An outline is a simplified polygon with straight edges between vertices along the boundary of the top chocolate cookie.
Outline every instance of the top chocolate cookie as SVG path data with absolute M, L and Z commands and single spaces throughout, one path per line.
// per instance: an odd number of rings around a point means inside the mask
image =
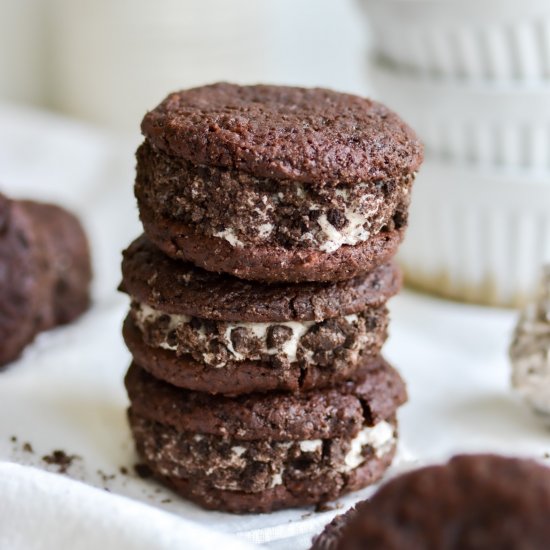
M 368 99 L 318 88 L 312 89 L 265 85 L 241 86 L 224 83 L 172 93 L 157 107 L 146 115 L 142 123 L 142 132 L 154 147 L 168 154 L 180 157 L 195 164 L 222 167 L 242 171 L 256 176 L 319 184 L 350 184 L 403 177 L 417 170 L 422 160 L 422 147 L 416 135 L 398 116 L 381 104 Z

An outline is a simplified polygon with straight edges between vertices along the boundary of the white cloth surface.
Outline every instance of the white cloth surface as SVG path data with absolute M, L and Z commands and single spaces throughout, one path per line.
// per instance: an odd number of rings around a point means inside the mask
M 108 493 L 67 479 L 61 476 L 14 464 L 0 463 L 0 484 L 3 496 L 0 501 L 1 529 L 0 540 L 3 548 L 21 548 L 41 550 L 47 548 L 69 548 L 73 550 L 84 550 L 92 548 L 107 550 L 119 550 L 125 548 L 148 550 L 152 548 L 163 550 L 178 548 L 197 550 L 222 546 L 228 550 L 252 550 L 254 546 L 243 541 L 216 532 L 184 519 L 159 511 L 135 501 Z
M 219 543 L 230 549 L 249 548 L 248 543 L 279 549 L 307 549 L 312 535 L 320 531 L 331 518 L 371 492 L 372 488 L 341 499 L 338 509 L 315 514 L 311 509 L 283 511 L 268 515 L 237 516 L 203 510 L 179 498 L 153 481 L 139 478 L 132 469 L 137 460 L 125 418 L 127 403 L 122 380 L 130 359 L 119 332 L 129 301 L 115 290 L 120 278 L 120 252 L 140 231 L 132 190 L 133 144 L 120 144 L 90 129 L 47 115 L 0 106 L 0 188 L 12 195 L 55 200 L 75 210 L 83 220 L 93 245 L 95 272 L 93 308 L 75 324 L 40 335 L 19 360 L 0 374 L 0 549 L 21 550 L 59 548 L 212 548 Z M 391 302 L 392 321 L 386 355 L 400 370 L 408 384 L 410 400 L 400 413 L 401 449 L 389 476 L 410 467 L 444 459 L 456 452 L 493 451 L 544 458 L 548 447 L 548 432 L 509 391 L 506 351 L 516 312 L 462 305 L 405 292 Z M 42 459 L 58 448 L 77 457 L 63 475 L 42 472 L 60 469 Z

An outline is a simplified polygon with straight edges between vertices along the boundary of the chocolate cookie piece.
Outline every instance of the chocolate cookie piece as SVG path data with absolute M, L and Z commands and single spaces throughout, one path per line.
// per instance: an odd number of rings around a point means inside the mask
M 265 395 L 252 394 L 235 398 L 217 397 L 179 389 L 157 380 L 133 364 L 125 380 L 131 403 L 129 417 L 138 451 L 157 477 L 188 498 L 206 507 L 234 512 L 266 512 L 280 508 L 324 502 L 378 480 L 391 461 L 396 445 L 396 408 L 406 400 L 404 385 L 398 373 L 381 360 L 362 380 L 342 384 L 333 389 L 313 391 L 298 395 L 276 392 Z
M 366 275 L 338 283 L 264 284 L 241 280 L 224 274 L 214 274 L 196 267 L 192 264 L 172 260 L 160 252 L 146 237 L 142 236 L 133 242 L 123 254 L 122 270 L 123 278 L 121 288 L 137 301 L 164 312 L 222 321 L 253 322 L 310 321 L 320 320 L 353 314 L 367 308 L 378 308 L 384 305 L 389 298 L 397 293 L 401 286 L 401 275 L 398 267 L 392 263 L 384 264 Z
M 51 283 L 51 276 L 47 264 L 41 232 L 37 231 L 31 216 L 21 205 L 0 194 L 0 342 L 0 365 L 4 365 L 18 357 L 23 349 L 34 337 L 36 333 L 48 326 L 50 319 L 44 315 L 43 307 L 48 298 L 48 288 Z
M 417 170 L 422 160 L 422 147 L 416 135 L 396 114 L 377 102 L 351 95 L 318 88 L 311 89 L 269 85 L 241 86 L 225 82 L 172 93 L 157 107 L 146 115 L 142 123 L 142 132 L 157 149 L 196 164 L 229 168 L 258 176 L 324 185 L 334 182 L 348 184 L 399 177 Z
M 136 197 L 145 231 L 151 240 L 169 256 L 190 261 L 210 271 L 227 272 L 244 279 L 273 282 L 331 281 L 349 279 L 388 261 L 395 253 L 405 231 L 411 184 L 422 157 L 422 148 L 413 132 L 394 114 L 381 105 L 366 99 L 324 90 L 266 86 L 243 87 L 226 84 L 218 84 L 172 94 L 143 120 L 142 127 L 146 140 L 137 153 Z
M 313 550 L 408 549 L 469 550 L 491 548 L 521 548 L 540 549 L 547 548 L 550 537 L 550 524 L 547 517 L 550 512 L 550 469 L 530 460 L 510 458 L 493 455 L 465 455 L 454 457 L 447 465 L 429 467 L 405 474 L 388 482 L 371 499 L 360 504 L 345 526 L 340 526 L 338 537 L 334 541 L 334 530 L 328 528 L 314 543 Z
M 89 300 L 89 286 L 91 275 L 90 261 L 87 241 L 80 225 L 74 216 L 56 206 L 26 201 L 13 201 L 0 194 L 0 342 L 0 365 L 5 365 L 18 357 L 26 345 L 32 341 L 37 333 L 72 320 L 87 308 Z
M 28 201 L 21 201 L 22 206 L 32 217 L 42 233 L 48 262 L 53 278 L 53 285 L 51 291 L 51 302 L 53 309 L 53 325 L 57 325 L 70 323 L 88 309 L 90 302 L 90 285 L 92 277 L 91 259 L 88 241 L 82 226 L 76 216 L 59 206 Z

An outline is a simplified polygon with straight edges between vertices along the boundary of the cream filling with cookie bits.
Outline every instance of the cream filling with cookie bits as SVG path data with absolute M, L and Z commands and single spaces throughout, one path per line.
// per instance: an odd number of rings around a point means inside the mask
M 371 427 L 365 427 L 350 441 L 350 449 L 344 458 L 343 463 L 335 469 L 341 472 L 350 472 L 362 465 L 365 461 L 363 454 L 365 447 L 369 447 L 373 449 L 376 458 L 381 458 L 386 454 L 392 450 L 396 442 L 395 429 L 393 425 L 386 421 L 381 421 Z M 303 440 L 298 443 L 300 450 L 304 453 L 317 452 L 322 450 L 323 440 L 319 439 L 312 440 Z M 283 483 L 284 468 L 273 475 L 270 486 L 272 488 Z M 239 451 L 239 458 L 244 452 L 244 447 L 232 447 L 234 453 L 237 448 Z M 285 444 L 289 447 L 295 442 L 286 442 Z
M 233 361 L 242 361 L 246 359 L 245 355 L 235 350 L 231 335 L 233 330 L 243 328 L 251 332 L 261 343 L 260 352 L 268 355 L 283 354 L 287 357 L 289 362 L 297 361 L 297 353 L 300 340 L 316 322 L 312 321 L 288 321 L 275 323 L 259 322 L 225 322 L 226 327 L 222 335 L 217 337 L 226 347 Z M 137 327 L 143 332 L 147 324 L 157 321 L 162 317 L 167 317 L 169 320 L 165 329 L 165 340 L 159 343 L 160 348 L 176 352 L 179 346 L 168 341 L 169 334 L 183 324 L 190 323 L 192 318 L 183 314 L 168 314 L 155 309 L 144 303 L 137 303 L 134 317 Z M 290 336 L 279 348 L 269 347 L 267 342 L 268 332 L 272 327 L 287 327 L 291 332 Z M 344 317 L 348 323 L 354 323 L 358 321 L 358 314 L 351 314 Z M 202 325 L 197 331 L 198 337 L 205 341 L 209 338 L 206 334 Z M 212 354 L 204 353 L 204 360 L 210 364 L 213 360 Z M 214 365 L 222 367 L 224 365 Z
M 363 453 L 365 447 L 370 447 L 374 452 L 375 458 L 380 458 L 392 450 L 396 442 L 395 429 L 393 425 L 386 421 L 381 421 L 371 427 L 363 427 L 350 443 L 350 449 L 343 459 L 343 463 L 336 467 L 337 471 L 344 472 L 350 472 L 363 464 L 365 460 Z M 291 441 L 277 442 L 278 446 L 288 450 L 297 443 L 302 453 L 322 452 L 323 442 L 322 438 L 313 440 Z M 231 457 L 224 466 L 243 470 L 249 465 L 245 455 L 247 450 L 245 445 L 234 445 L 231 449 Z M 284 467 L 272 475 L 268 488 L 272 488 L 283 484 Z M 240 490 L 237 486 L 230 484 L 220 486 L 218 483 L 217 488 L 225 490 Z M 193 436 L 197 442 L 203 438 L 200 434 Z M 205 472 L 209 474 L 213 473 L 214 467 Z
M 303 234 L 300 240 L 306 242 L 324 252 L 331 253 L 337 250 L 344 245 L 355 245 L 369 239 L 371 235 L 371 218 L 376 215 L 384 199 L 367 193 L 361 197 L 357 205 L 350 206 L 350 192 L 345 189 L 335 189 L 334 194 L 337 204 L 323 204 L 311 201 L 309 207 L 310 212 L 321 212 L 316 221 L 317 228 Z M 265 212 L 256 209 L 260 220 L 257 229 L 257 236 L 261 239 L 267 240 L 272 237 L 275 227 L 269 220 L 267 213 L 274 208 L 271 204 L 266 204 L 268 198 L 264 196 L 263 201 L 266 206 Z M 224 239 L 237 248 L 243 248 L 247 245 L 239 237 L 236 230 L 231 227 L 227 227 L 213 234 L 216 237 Z M 327 211 L 334 207 L 342 214 L 346 222 L 344 226 L 338 228 L 328 220 Z M 296 195 L 301 198 L 305 197 L 306 193 L 302 185 L 296 185 L 295 190 Z M 364 183 L 358 183 L 354 190 L 356 193 L 366 189 L 368 184 Z M 276 204 L 281 194 L 271 196 L 272 202 Z

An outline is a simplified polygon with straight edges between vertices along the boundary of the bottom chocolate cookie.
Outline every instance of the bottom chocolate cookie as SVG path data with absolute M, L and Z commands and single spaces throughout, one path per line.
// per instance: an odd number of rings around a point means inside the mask
M 207 508 L 240 513 L 267 512 L 282 508 L 322 503 L 371 484 L 380 478 L 393 459 L 397 441 L 396 409 L 407 399 L 404 384 L 396 371 L 381 360 L 380 365 L 359 382 L 348 382 L 329 390 L 317 390 L 298 395 L 275 392 L 265 395 L 254 394 L 233 398 L 214 396 L 179 389 L 157 380 L 135 365 L 127 372 L 126 383 L 131 403 L 129 418 L 138 451 L 157 477 L 185 497 Z
M 188 261 L 205 270 L 220 273 L 228 273 L 239 278 L 252 281 L 272 282 L 344 281 L 369 272 L 388 262 L 394 257 L 403 238 L 407 224 L 407 205 L 402 205 L 396 213 L 388 228 L 353 246 L 345 245 L 330 253 L 317 250 L 302 249 L 288 250 L 281 246 L 273 246 L 235 247 L 223 238 L 201 235 L 185 224 L 165 217 L 155 215 L 144 201 L 138 198 L 140 217 L 147 237 L 164 253 L 174 259 Z

